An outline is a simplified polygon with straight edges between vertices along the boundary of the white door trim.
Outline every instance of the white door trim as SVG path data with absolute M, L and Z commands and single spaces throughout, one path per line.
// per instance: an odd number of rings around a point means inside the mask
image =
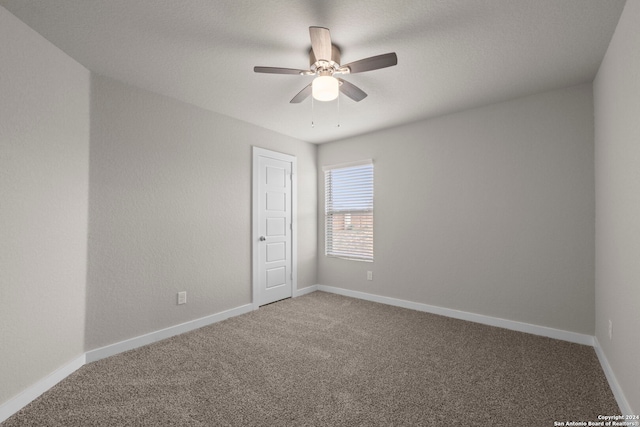
M 259 192 L 257 191 L 259 182 L 259 157 L 267 157 L 292 163 L 291 164 L 291 171 L 292 175 L 291 184 L 291 209 L 292 217 L 291 221 L 292 233 L 292 241 L 291 270 L 292 274 L 291 287 L 291 296 L 295 296 L 297 288 L 297 159 L 295 156 L 265 149 L 253 145 L 252 170 L 252 280 L 252 303 L 254 311 L 259 308 L 259 301 L 257 301 L 257 297 L 259 290 L 259 243 Z

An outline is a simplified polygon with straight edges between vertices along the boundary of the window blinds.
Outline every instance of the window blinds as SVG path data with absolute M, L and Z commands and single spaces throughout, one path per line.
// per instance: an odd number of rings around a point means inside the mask
M 366 261 L 373 261 L 373 164 L 370 160 L 355 163 L 324 167 L 325 177 L 325 254 L 329 256 Z

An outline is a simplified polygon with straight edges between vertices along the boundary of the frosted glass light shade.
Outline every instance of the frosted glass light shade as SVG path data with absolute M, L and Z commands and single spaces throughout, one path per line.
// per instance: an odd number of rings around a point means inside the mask
M 312 94 L 313 98 L 319 101 L 331 101 L 337 98 L 339 94 L 339 83 L 337 79 L 331 76 L 319 76 L 314 79 L 312 83 Z

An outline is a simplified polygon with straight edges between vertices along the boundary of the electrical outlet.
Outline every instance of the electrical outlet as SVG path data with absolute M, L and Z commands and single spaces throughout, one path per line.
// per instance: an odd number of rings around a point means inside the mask
M 373 272 L 371 271 L 367 271 L 367 279 L 368 281 L 372 281 L 373 279 Z
M 178 292 L 178 304 L 186 304 L 187 300 L 186 290 L 181 292 Z
M 609 325 L 608 332 L 609 338 L 611 341 L 612 337 L 612 322 L 610 318 L 609 320 Z

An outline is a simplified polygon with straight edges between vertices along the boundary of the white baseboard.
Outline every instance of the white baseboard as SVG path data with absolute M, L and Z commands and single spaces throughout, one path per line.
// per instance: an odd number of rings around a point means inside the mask
M 294 298 L 314 292 L 318 290 L 318 285 L 313 285 L 300 289 L 296 289 L 293 296 Z
M 323 285 L 317 285 L 317 290 L 333 293 L 356 298 L 415 310 L 488 325 L 557 339 L 580 344 L 594 346 L 594 336 L 546 327 L 515 321 L 483 315 L 451 309 L 420 303 L 388 297 Z
M 627 400 L 621 387 L 598 341 L 597 337 L 594 337 L 594 348 L 600 363 L 619 407 L 623 415 L 636 415 L 637 413 L 632 412 L 631 406 Z
M 96 349 L 86 352 L 86 358 L 88 363 L 146 345 L 177 335 L 197 329 L 236 316 L 247 313 L 253 310 L 253 304 L 248 304 L 201 318 L 132 338 Z
M 86 360 L 85 354 L 82 355 L 56 370 L 22 392 L 9 400 L 0 406 L 0 424 L 7 419 L 64 379 L 85 364 Z

